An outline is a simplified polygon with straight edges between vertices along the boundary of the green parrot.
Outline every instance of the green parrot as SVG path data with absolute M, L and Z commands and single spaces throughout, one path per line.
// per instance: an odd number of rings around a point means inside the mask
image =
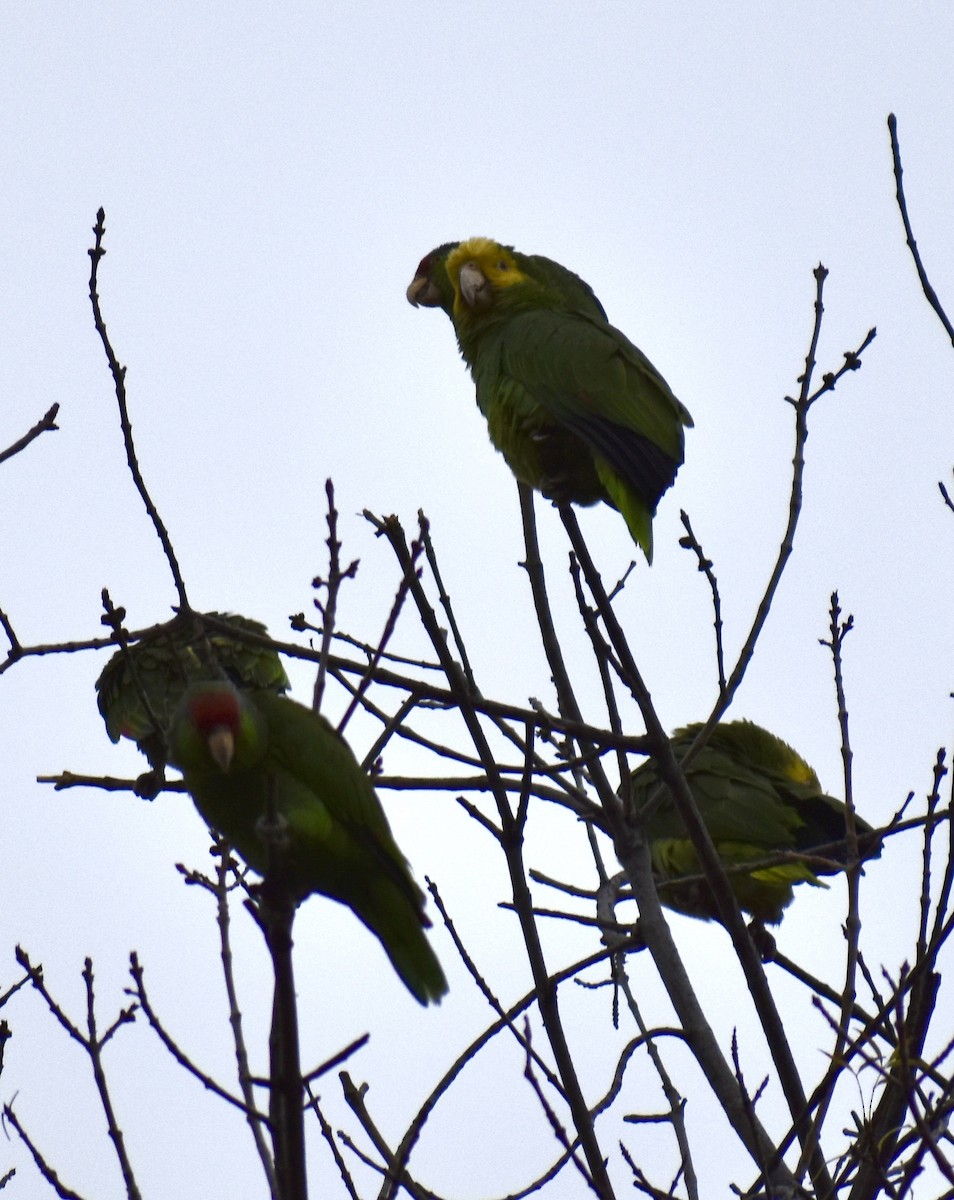
M 206 629 L 199 614 L 182 613 L 123 650 L 117 651 L 107 662 L 96 683 L 98 706 L 113 743 L 125 737 L 135 741 L 154 769 L 161 772 L 164 765 L 163 740 L 185 690 L 191 683 L 214 679 L 228 679 L 243 689 L 266 689 L 280 694 L 288 689 L 290 683 L 276 651 L 233 639 L 218 630 Z M 205 615 L 243 631 L 267 636 L 266 627 L 259 622 L 239 615 L 213 612 Z
M 315 891 L 347 905 L 378 938 L 399 976 L 420 1003 L 438 1002 L 447 989 L 446 979 L 423 930 L 431 924 L 424 911 L 424 898 L 394 840 L 379 798 L 345 741 L 324 718 L 292 700 L 268 691 L 242 692 L 227 682 L 208 682 L 190 686 L 180 704 L 170 733 L 170 761 L 180 769 L 202 819 L 226 838 L 251 868 L 264 875 L 268 868 L 268 851 L 258 829 L 269 795 L 286 826 L 287 844 L 278 853 L 273 876 L 297 903 Z
M 740 907 L 762 924 L 778 924 L 791 901 L 795 883 L 825 886 L 817 876 L 836 874 L 847 861 L 845 804 L 825 794 L 813 769 L 783 740 L 748 720 L 737 720 L 716 725 L 704 747 L 684 772 L 699 811 L 726 869 L 786 853 L 817 853 L 831 864 L 793 860 L 727 875 Z M 706 920 L 719 919 L 717 907 L 681 818 L 665 791 L 657 808 L 648 815 L 646 831 L 662 903 L 679 912 Z M 637 810 L 646 804 L 661 785 L 656 763 L 649 758 L 631 775 L 632 795 Z M 880 844 L 870 825 L 856 814 L 855 825 L 859 840 L 859 855 L 863 860 L 880 856 Z M 699 722 L 674 732 L 671 743 L 677 760 L 685 755 L 702 726 Z M 694 882 L 680 882 L 691 875 Z
M 652 562 L 652 521 L 659 499 L 672 484 L 684 456 L 684 429 L 693 419 L 643 353 L 607 320 L 605 311 L 588 284 L 566 268 L 544 256 L 524 255 L 484 237 L 438 247 L 423 259 L 406 295 L 412 304 L 442 308 L 452 317 L 461 353 L 475 381 L 478 406 L 486 418 L 491 441 L 504 456 L 516 478 L 559 504 L 607 502 L 621 512 L 635 541 Z

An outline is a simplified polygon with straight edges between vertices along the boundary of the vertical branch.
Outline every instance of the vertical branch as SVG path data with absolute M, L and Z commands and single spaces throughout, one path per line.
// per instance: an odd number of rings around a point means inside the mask
M 313 693 L 312 708 L 316 713 L 320 711 L 326 681 L 327 667 L 335 625 L 338 595 L 344 578 L 354 578 L 358 567 L 357 559 L 345 569 L 341 569 L 340 554 L 341 544 L 337 536 L 337 520 L 338 514 L 334 501 L 334 488 L 332 480 L 328 478 L 325 485 L 328 508 L 327 514 L 329 563 L 327 581 L 316 575 L 311 585 L 316 589 L 326 588 L 326 598 L 324 603 L 315 598 L 314 603 L 322 617 L 321 643 L 317 676 Z
M 815 317 L 804 371 L 799 380 L 800 386 L 798 399 L 787 398 L 795 410 L 795 444 L 788 521 L 774 566 L 751 628 L 728 680 L 721 694 L 718 706 L 697 740 L 701 742 L 728 707 L 743 678 L 766 620 L 786 566 L 794 548 L 794 537 L 802 506 L 805 449 L 808 433 L 807 417 L 812 399 L 810 392 L 824 311 L 823 294 L 827 270 L 820 262 L 815 269 L 816 293 L 814 305 Z
M 231 927 L 227 880 L 231 870 L 226 843 L 219 843 L 216 884 L 213 889 L 217 905 L 217 921 L 220 939 L 220 954 L 229 1010 L 229 1021 L 232 1032 L 239 1085 L 246 1108 L 246 1116 L 266 1178 L 272 1200 L 280 1200 L 274 1162 L 269 1152 L 263 1129 L 263 1120 L 256 1115 L 256 1105 L 234 975 L 230 931 Z
M 571 554 L 570 571 L 577 603 L 597 666 L 603 691 L 605 704 L 610 727 L 613 733 L 620 736 L 624 733 L 610 668 L 612 658 L 610 648 L 600 633 L 595 613 L 586 601 L 582 584 L 578 560 Z M 626 776 L 629 770 L 626 750 L 617 747 L 616 754 L 620 780 Z M 613 795 L 614 805 L 619 797 Z M 614 663 L 620 674 L 622 670 Z
M 652 701 L 603 586 L 572 510 L 564 505 L 560 513 L 608 636 L 645 723 L 659 770 L 691 840 L 717 904 L 721 921 L 729 932 L 779 1076 L 779 1080 L 804 1149 L 810 1149 L 813 1175 L 818 1191 L 830 1191 L 830 1180 L 820 1148 L 811 1141 L 806 1098 L 778 1010 L 722 863 L 656 713 Z M 659 905 L 652 878 L 649 851 L 638 830 L 635 835 L 630 831 L 621 846 L 623 868 L 634 872 L 632 881 L 642 919 L 644 904 L 653 915 L 645 938 L 681 1020 L 682 992 L 688 988 L 684 1011 L 699 1042 L 692 1049 L 703 1054 L 720 1088 L 717 1092 L 745 1145 L 764 1158 L 765 1147 L 751 1131 L 752 1114 L 744 1107 L 740 1112 L 738 1084 L 720 1051 L 695 999 L 660 908 L 655 920 L 655 910 Z
M 459 656 L 464 676 L 470 689 L 476 692 L 476 685 L 474 675 L 448 593 L 445 587 L 430 534 L 430 521 L 420 509 L 418 515 L 421 534 L 421 541 L 430 570 L 437 586 L 440 603 L 447 617 L 451 633 Z
M 111 344 L 102 315 L 98 293 L 98 266 L 106 252 L 103 244 L 105 213 L 101 207 L 97 213 L 97 222 L 93 229 L 95 238 L 94 247 L 89 250 L 91 269 L 89 291 L 96 330 L 103 344 L 115 388 L 128 465 L 135 484 L 158 536 L 173 577 L 181 609 L 190 609 L 184 582 L 168 532 L 146 487 L 137 459 L 128 412 L 125 388 L 126 367 L 120 365 Z
M 552 616 L 537 535 L 532 490 L 521 482 L 518 486 L 526 553 L 524 565 L 528 575 L 538 626 L 557 696 L 559 711 L 565 718 L 583 724 L 583 716 L 575 695 L 562 653 Z M 593 741 L 577 737 L 583 755 L 587 757 L 589 774 L 611 826 L 617 826 L 622 822 L 624 814 L 618 797 L 610 783 Z M 612 704 L 611 689 L 606 692 L 608 704 Z M 620 756 L 621 774 L 626 756 Z
M 917 961 L 922 962 L 928 955 L 928 929 L 930 922 L 932 905 L 931 901 L 933 862 L 933 838 L 936 826 L 936 817 L 940 804 L 940 785 L 946 772 L 943 750 L 939 750 L 934 767 L 933 787 L 927 801 L 927 821 L 925 825 L 922 846 L 922 872 L 920 906 L 920 918 L 917 945 Z M 949 857 L 946 875 L 946 886 L 942 893 L 941 899 L 946 902 L 949 896 L 951 863 Z M 935 919 L 935 931 L 939 924 Z M 941 915 L 940 905 L 937 916 Z
M 575 1154 L 571 1154 L 572 1161 L 593 1192 L 600 1197 L 609 1198 L 614 1195 L 602 1156 L 596 1157 L 599 1153 L 592 1116 L 583 1099 L 573 1059 L 566 1040 L 558 1005 L 557 985 L 550 976 L 545 962 L 533 911 L 533 904 L 523 852 L 533 766 L 533 732 L 528 726 L 524 775 L 516 814 L 512 814 L 507 804 L 498 807 L 501 823 L 500 842 L 505 854 L 512 884 L 514 908 L 517 914 L 531 966 L 539 1010 L 559 1068 L 564 1092 L 590 1169 L 589 1173 Z M 556 1131 L 560 1126 L 544 1104 L 552 1128 Z M 524 1041 L 529 1044 L 529 1026 L 525 1026 Z M 568 1141 L 557 1135 L 565 1150 L 569 1147 Z M 599 1173 L 593 1169 L 596 1160 L 602 1169 Z M 527 1044 L 527 1063 L 532 1062 Z M 538 1089 L 537 1096 L 543 1102 L 542 1094 Z
M 514 832 L 506 848 L 515 908 L 518 915 L 541 1014 L 576 1130 L 586 1159 L 595 1193 L 604 1200 L 609 1200 L 614 1194 L 603 1155 L 596 1137 L 592 1116 L 586 1103 L 566 1037 L 559 1010 L 556 985 L 550 979 L 533 913 L 520 850 L 521 831 L 515 827 L 506 792 L 496 760 L 480 722 L 474 703 L 477 693 L 469 687 L 462 669 L 450 653 L 445 636 L 424 591 L 402 528 L 396 517 L 379 519 L 366 512 L 367 517 L 378 531 L 388 539 L 408 583 L 422 622 L 458 704 L 459 711 L 486 773 L 502 824 Z
M 794 548 L 794 537 L 802 508 L 805 466 L 805 447 L 808 435 L 808 413 L 815 402 L 823 395 L 834 390 L 837 384 L 846 373 L 860 369 L 863 353 L 875 338 L 877 330 L 872 327 L 855 350 L 844 352 L 844 361 L 837 371 L 825 373 L 820 386 L 812 392 L 811 385 L 817 361 L 817 349 L 824 311 L 823 294 L 828 271 L 820 262 L 813 272 L 816 282 L 815 315 L 812 333 L 797 398 L 785 397 L 795 411 L 795 443 L 788 519 L 776 560 L 749 632 L 741 649 L 734 667 L 712 713 L 688 752 L 687 761 L 691 761 L 731 703 L 743 679 L 766 621 L 786 567 Z
M 870 1119 L 857 1137 L 858 1169 L 847 1200 L 874 1200 L 884 1194 L 884 1186 L 901 1134 L 911 1086 L 910 1067 L 920 1057 L 942 977 L 933 971 L 926 970 L 919 973 L 910 990 L 907 1014 L 901 1015 L 903 995 L 908 982 L 905 971 L 895 988 L 896 1004 L 899 1011 L 897 1034 L 898 1048 L 892 1058 L 892 1065 L 886 1077 L 882 1096 Z
M 692 528 L 688 514 L 684 510 L 680 510 L 680 518 L 687 535 L 679 540 L 679 545 L 686 549 L 690 549 L 696 554 L 698 571 L 704 573 L 709 584 L 713 603 L 717 674 L 720 695 L 726 691 L 723 638 L 723 623 L 721 613 L 721 599 L 712 560 L 706 556 Z
M 535 521 L 533 491 L 526 485 L 518 482 L 518 488 L 526 555 L 522 565 L 527 573 L 544 651 L 550 668 L 552 681 L 557 695 L 558 708 L 562 716 L 582 723 L 582 716 L 565 663 L 550 609 L 543 564 L 540 554 Z
M 119 1162 L 129 1200 L 141 1200 L 141 1195 L 136 1182 L 131 1162 L 126 1150 L 124 1138 L 117 1121 L 102 1062 L 102 1048 L 112 1031 L 101 1038 L 98 1033 L 95 1012 L 94 981 L 92 962 L 91 958 L 85 958 L 83 976 L 87 994 L 87 1021 L 88 1037 L 84 1040 L 91 1062 L 96 1086 L 107 1122 L 108 1132 Z M 126 1009 L 119 1017 L 120 1022 L 132 1019 L 131 1010 Z
M 846 872 L 848 892 L 848 908 L 844 930 L 847 944 L 846 951 L 845 980 L 840 999 L 840 1010 L 829 1067 L 822 1083 L 816 1091 L 817 1103 L 813 1120 L 815 1139 L 819 1141 L 838 1079 L 848 1062 L 846 1050 L 849 1040 L 849 1025 L 854 1014 L 861 925 L 859 911 L 859 890 L 861 870 L 853 794 L 852 755 L 849 735 L 848 714 L 844 684 L 842 651 L 845 639 L 853 627 L 853 618 L 850 614 L 842 621 L 838 593 L 834 592 L 830 602 L 830 641 L 821 643 L 829 647 L 832 657 L 844 777 L 846 840 Z
M 268 773 L 263 799 L 263 816 L 256 822 L 256 832 L 264 844 L 266 861 L 263 881 L 260 886 L 258 906 L 249 901 L 248 908 L 263 932 L 272 962 L 274 986 L 270 1036 L 269 1117 L 278 1194 L 279 1200 L 308 1200 L 304 1132 L 305 1086 L 301 1071 L 297 1007 L 293 968 L 293 926 L 299 899 L 286 886 L 283 868 L 289 845 L 287 823 L 277 808 L 276 781 L 273 773 Z
M 928 278 L 920 256 L 909 219 L 902 181 L 903 173 L 897 129 L 897 120 L 895 114 L 890 113 L 887 120 L 890 136 L 896 186 L 896 197 L 905 230 L 906 240 L 916 267 L 919 279 L 925 296 L 941 322 L 949 338 L 954 346 L 954 327 L 948 318 Z
M 617 822 L 614 832 L 618 855 L 634 889 L 640 913 L 640 928 L 682 1024 L 688 1042 L 738 1136 L 756 1160 L 763 1164 L 770 1160 L 775 1149 L 769 1137 L 747 1110 L 736 1080 L 705 1017 L 677 951 L 656 892 L 648 847 L 638 829 Z M 710 862 L 721 875 L 729 906 L 733 906 L 741 937 L 755 956 L 720 861 L 674 759 L 646 688 L 584 542 L 572 510 L 564 507 L 560 512 L 607 634 L 642 714 L 654 749 L 663 746 L 668 753 L 668 776 L 660 762 L 660 768 L 675 797 L 674 776 L 678 775 L 682 785 L 680 813 L 692 809 L 686 826 L 694 823 L 697 835 L 708 844 Z M 624 803 L 629 777 L 624 776 Z
M 273 1015 L 269 1042 L 270 1054 L 270 1119 L 274 1148 L 275 1166 L 280 1200 L 308 1200 L 305 1154 L 304 1113 L 304 1085 L 301 1071 L 296 998 L 293 969 L 293 947 L 292 930 L 297 907 L 284 891 L 269 887 L 267 880 L 263 887 L 261 915 L 268 948 L 272 959 L 274 979 Z
M 375 678 L 386 648 L 394 631 L 408 593 L 406 580 L 402 577 L 380 638 L 370 655 L 367 667 L 359 683 L 353 690 L 352 698 L 337 727 L 339 733 L 343 734 L 348 723 L 359 705 L 363 703 L 368 689 Z M 410 713 L 418 702 L 418 698 L 412 695 L 402 705 L 398 713 L 390 720 L 366 759 L 365 768 L 369 770 L 393 732 Z
M 948 837 L 946 848 L 946 864 L 935 908 L 934 922 L 930 940 L 931 953 L 936 955 L 943 941 L 950 932 L 949 928 L 945 929 L 948 923 L 952 891 L 954 887 L 954 820 L 952 820 L 952 797 L 949 792 L 946 818 Z M 934 767 L 934 782 L 929 803 L 929 815 L 936 811 L 940 804 L 940 789 L 943 779 L 948 773 L 945 751 L 939 748 Z M 952 780 L 952 790 L 954 790 L 954 780 Z

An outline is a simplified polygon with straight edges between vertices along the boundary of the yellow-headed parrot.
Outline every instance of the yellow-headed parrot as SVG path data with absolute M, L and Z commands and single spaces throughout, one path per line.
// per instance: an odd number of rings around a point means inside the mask
M 635 541 L 652 561 L 652 521 L 659 499 L 672 484 L 684 456 L 684 427 L 693 425 L 691 416 L 644 354 L 609 322 L 591 287 L 571 271 L 544 256 L 524 255 L 485 237 L 439 246 L 422 260 L 406 295 L 413 304 L 443 308 L 451 316 L 462 355 L 474 378 L 478 404 L 488 423 L 489 436 L 518 479 L 559 504 L 606 502 L 620 510 Z

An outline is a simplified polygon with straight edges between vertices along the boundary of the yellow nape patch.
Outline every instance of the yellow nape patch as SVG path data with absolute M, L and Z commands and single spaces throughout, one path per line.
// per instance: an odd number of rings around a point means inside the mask
M 519 268 L 510 248 L 484 237 L 474 237 L 460 243 L 448 256 L 446 264 L 448 274 L 455 289 L 456 299 L 460 300 L 460 271 L 465 264 L 474 263 L 494 289 L 502 289 L 524 281 L 528 278 Z

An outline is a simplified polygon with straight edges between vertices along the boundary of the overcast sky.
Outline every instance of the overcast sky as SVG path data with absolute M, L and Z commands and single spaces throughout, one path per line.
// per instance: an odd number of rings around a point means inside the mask
M 97 636 L 103 586 L 138 628 L 171 615 L 175 589 L 126 467 L 111 382 L 89 312 L 87 251 L 97 207 L 107 210 L 101 300 L 127 385 L 141 465 L 170 530 L 196 607 L 240 610 L 287 637 L 287 615 L 310 607 L 310 579 L 324 568 L 323 480 L 335 478 L 346 556 L 362 563 L 342 602 L 342 627 L 373 639 L 387 614 L 397 571 L 359 512 L 427 514 L 484 693 L 552 703 L 546 666 L 532 635 L 515 485 L 487 436 L 444 314 L 409 308 L 403 294 L 421 255 L 442 241 L 480 234 L 558 259 L 590 281 L 611 317 L 651 358 L 695 417 L 682 472 L 658 510 L 655 566 L 638 565 L 622 614 L 665 725 L 704 718 L 715 699 L 708 592 L 679 540 L 679 508 L 687 509 L 721 580 L 729 655 L 742 643 L 785 525 L 794 393 L 812 330 L 815 264 L 829 267 L 819 369 L 831 370 L 877 325 L 864 365 L 812 411 L 804 514 L 793 559 L 757 657 L 731 714 L 756 718 L 797 745 L 835 795 L 843 788 L 830 660 L 820 645 L 833 588 L 857 622 L 845 658 L 859 808 L 871 822 L 887 820 L 910 789 L 922 794 L 951 725 L 954 516 L 942 507 L 936 481 L 951 480 L 954 352 L 920 292 L 895 205 L 886 115 L 897 112 L 914 228 L 935 286 L 954 313 L 954 112 L 950 81 L 954 13 L 949 5 L 649 5 L 640 2 L 296 5 L 89 3 L 8 6 L 0 30 L 0 206 L 5 284 L 0 297 L 0 449 L 59 402 L 61 427 L 0 468 L 0 602 L 24 644 Z M 231 1062 L 210 904 L 180 882 L 173 863 L 203 864 L 208 840 L 189 801 L 39 788 L 33 778 L 62 769 L 128 775 L 141 769 L 134 749 L 108 743 L 92 691 L 104 654 L 23 661 L 0 678 L 0 790 L 5 812 L 0 904 L 0 990 L 16 977 L 13 944 L 26 945 L 77 1020 L 83 1017 L 82 958 L 94 956 L 105 1017 L 124 1002 L 128 950 L 138 948 L 164 1017 L 207 1068 L 227 1078 Z M 373 1041 L 351 1068 L 390 1138 L 488 1015 L 439 929 L 433 937 L 453 986 L 440 1011 L 419 1010 L 351 914 L 313 899 L 297 931 L 306 1059 L 316 1063 L 368 1028 Z M 172 1066 L 143 1025 L 118 1037 L 108 1061 L 144 1195 L 260 1197 L 264 1190 L 244 1124 Z M 434 1191 L 464 1200 L 517 1190 L 553 1151 L 510 1049 L 492 1052 L 461 1080 L 412 1162 Z M 0 1084 L 70 1187 L 101 1200 L 123 1194 L 85 1063 L 31 994 L 4 1010 L 14 1030 Z M 528 987 L 501 867 L 451 800 L 396 793 L 384 801 L 417 876 L 437 879 L 496 989 L 509 1001 Z M 889 848 L 865 879 L 880 963 L 896 973 L 911 944 L 917 856 Z M 816 970 L 837 971 L 844 898 L 840 887 L 801 898 L 779 934 L 781 947 Z M 725 1045 L 747 1003 L 722 930 L 673 920 L 701 986 L 719 973 L 711 1004 Z M 262 1046 L 269 1002 L 257 933 L 240 929 L 238 952 L 251 1038 Z M 602 507 L 580 517 L 608 578 L 624 571 L 633 549 L 619 516 Z M 573 877 L 571 843 L 541 820 L 531 858 L 543 871 Z M 0 1141 L 0 1171 L 17 1166 L 12 1197 L 43 1194 L 23 1147 Z M 557 516 L 539 505 L 544 548 L 555 578 L 567 560 Z M 334 1194 L 334 1168 L 316 1136 L 310 1164 L 316 1194 Z M 747 1177 L 742 1157 L 706 1164 L 714 1187 Z M 562 930 L 551 942 L 554 968 L 589 944 Z M 332 1076 L 323 1088 L 334 1124 L 355 1128 Z M 826 1035 L 816 1023 L 801 1047 L 813 1071 Z M 311 672 L 294 666 L 295 695 L 308 702 Z M 376 731 L 358 719 L 352 737 L 360 754 Z M 806 996 L 781 987 L 782 1002 L 803 1013 Z M 602 999 L 579 1018 L 609 1023 Z M 609 1057 L 584 1082 L 597 1095 Z M 767 1069 L 753 1040 L 752 1077 Z M 402 645 L 421 646 L 409 619 Z

